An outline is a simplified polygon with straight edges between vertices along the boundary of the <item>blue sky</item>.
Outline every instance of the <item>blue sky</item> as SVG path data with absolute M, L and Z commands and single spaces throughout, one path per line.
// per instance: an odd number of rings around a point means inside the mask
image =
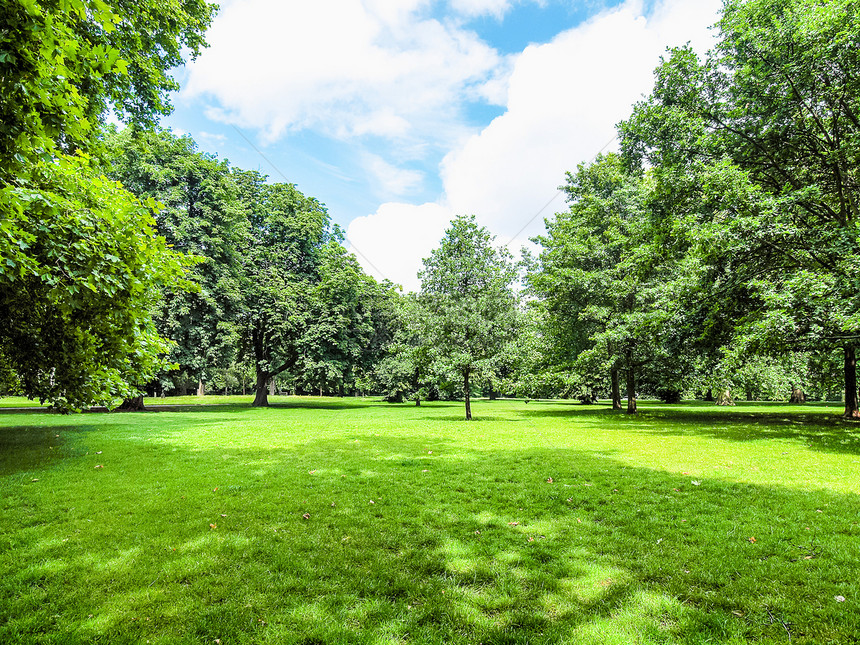
M 174 97 L 175 111 L 164 123 L 178 132 L 191 134 L 202 149 L 245 169 L 258 169 L 276 181 L 289 181 L 327 205 L 333 221 L 343 227 L 359 260 L 371 274 L 417 290 L 416 273 L 454 214 L 472 213 L 514 251 L 543 229 L 543 217 L 565 208 L 557 190 L 565 174 L 612 142 L 615 123 L 629 114 L 632 104 L 650 90 L 652 71 L 666 47 L 690 42 L 702 52 L 711 45 L 708 27 L 716 21 L 720 0 L 313 0 L 226 0 L 208 35 L 210 46 L 198 60 L 177 71 L 183 89 Z

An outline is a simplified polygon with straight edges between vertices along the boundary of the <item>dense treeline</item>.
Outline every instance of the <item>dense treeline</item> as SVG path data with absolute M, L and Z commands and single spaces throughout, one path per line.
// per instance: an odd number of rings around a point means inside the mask
M 106 133 L 105 172 L 141 198 L 159 202 L 155 226 L 173 248 L 197 259 L 188 276 L 198 288 L 191 291 L 165 294 L 153 311 L 158 333 L 174 342 L 169 356 L 172 366 L 145 387 L 151 394 L 196 392 L 202 394 L 210 387 L 222 392 L 254 390 L 256 405 L 266 405 L 269 390 L 329 393 L 354 392 L 358 382 L 377 361 L 390 332 L 392 285 L 379 283 L 364 274 L 354 258 L 342 246 L 343 237 L 323 205 L 299 192 L 293 184 L 271 183 L 261 173 L 231 168 L 228 163 L 198 151 L 191 137 L 178 137 L 168 131 L 131 129 Z
M 4 178 L 0 329 L 0 378 L 28 394 L 67 408 L 120 401 L 140 393 L 255 392 L 254 405 L 266 405 L 269 392 L 372 393 L 396 401 L 462 397 L 470 418 L 470 395 L 610 399 L 613 407 L 635 413 L 638 396 L 655 396 L 671 403 L 685 397 L 766 399 L 845 398 L 845 416 L 859 417 L 855 353 L 860 337 L 857 170 L 860 156 L 860 36 L 856 1 L 726 0 L 719 25 L 719 44 L 702 58 L 688 47 L 670 50 L 655 72 L 655 88 L 619 126 L 620 151 L 579 166 L 563 187 L 570 208 L 548 219 L 536 253 L 517 264 L 472 217 L 457 216 L 424 266 L 420 293 L 406 294 L 363 273 L 323 205 L 288 185 L 197 151 L 194 141 L 155 127 L 155 118 L 168 110 L 166 70 L 184 45 L 196 54 L 213 9 L 189 3 L 148 49 L 134 49 L 136 22 L 119 24 L 108 3 L 65 0 L 12 11 L 4 18 L 25 41 L 78 53 L 95 23 L 106 40 L 80 59 L 58 57 L 57 68 L 19 52 L 3 81 L 2 109 L 15 136 L 1 140 Z M 55 93 L 14 105 L 11 98 L 32 82 L 32 70 Z M 99 124 L 109 105 L 130 120 L 122 131 Z M 46 20 L 55 28 L 50 39 L 41 28 Z
M 701 60 L 690 48 L 672 49 L 655 72 L 654 90 L 619 127 L 622 154 L 604 156 L 568 175 L 567 193 L 572 208 L 548 223 L 548 235 L 537 239 L 543 248 L 528 284 L 546 312 L 546 331 L 553 345 L 568 353 L 571 366 L 585 374 L 601 369 L 609 373 L 616 407 L 618 371 L 626 376 L 629 411 L 635 411 L 635 394 L 641 386 L 670 400 L 682 393 L 710 391 L 722 402 L 730 402 L 732 389 L 750 394 L 781 371 L 785 390 L 799 400 L 803 386 L 822 397 L 830 392 L 840 352 L 846 416 L 858 417 L 855 356 L 860 327 L 858 303 L 858 198 L 857 163 L 860 152 L 860 59 L 857 3 L 840 0 L 822 3 L 799 0 L 737 0 L 725 3 L 718 46 Z
M 97 161 L 104 121 L 110 112 L 145 128 L 170 110 L 168 95 L 177 85 L 167 71 L 183 62 L 183 52 L 195 57 L 204 45 L 203 35 L 215 12 L 215 6 L 200 0 L 164 4 L 150 0 L 9 0 L 0 7 L 0 273 L 0 372 L 26 394 L 68 409 L 134 395 L 137 383 L 151 378 L 163 367 L 166 344 L 156 331 L 148 308 L 154 293 L 191 288 L 183 276 L 187 260 L 153 233 L 154 203 L 143 202 L 101 174 Z

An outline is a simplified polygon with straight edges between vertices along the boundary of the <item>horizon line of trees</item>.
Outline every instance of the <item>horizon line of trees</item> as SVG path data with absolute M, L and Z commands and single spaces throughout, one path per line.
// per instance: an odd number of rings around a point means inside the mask
M 568 174 L 565 190 L 571 209 L 547 221 L 547 234 L 534 239 L 542 247 L 528 278 L 529 291 L 537 298 L 556 360 L 585 376 L 596 375 L 609 382 L 615 407 L 620 407 L 619 378 L 626 379 L 628 412 L 636 412 L 635 393 L 643 386 L 671 401 L 700 379 L 721 403 L 730 403 L 733 389 L 750 392 L 749 377 L 771 380 L 780 371 L 793 401 L 802 400 L 804 385 L 822 398 L 840 375 L 846 418 L 859 418 L 856 355 L 860 334 L 860 176 L 860 26 L 857 3 L 846 0 L 726 0 L 718 23 L 719 41 L 701 58 L 689 46 L 671 49 L 656 70 L 653 93 L 635 105 L 630 117 L 619 124 L 620 153 L 604 155 Z
M 269 392 L 375 393 L 392 401 L 463 398 L 468 419 L 471 396 L 574 397 L 587 403 L 607 396 L 615 407 L 635 414 L 637 397 L 648 394 L 669 402 L 693 395 L 729 404 L 738 392 L 749 398 L 831 398 L 841 388 L 848 418 L 859 418 L 856 362 L 860 328 L 860 237 L 856 222 L 860 205 L 860 28 L 856 5 L 848 0 L 725 0 L 716 47 L 701 58 L 689 46 L 670 50 L 655 71 L 654 89 L 618 127 L 621 148 L 567 173 L 568 210 L 548 218 L 535 255 L 516 263 L 474 216 L 458 215 L 424 264 L 420 293 L 408 294 L 364 274 L 323 205 L 295 188 L 197 151 L 193 140 L 156 127 L 175 83 L 166 74 L 185 47 L 196 56 L 215 8 L 201 1 L 173 8 L 145 0 L 131 9 L 119 0 L 38 0 L 12 3 L 1 24 L 16 38 L 0 78 L 0 106 L 7 129 L 0 133 L 0 252 L 0 382 L 61 409 L 139 401 L 140 393 L 254 389 L 254 405 L 266 405 Z M 104 124 L 110 108 L 130 123 L 122 130 Z

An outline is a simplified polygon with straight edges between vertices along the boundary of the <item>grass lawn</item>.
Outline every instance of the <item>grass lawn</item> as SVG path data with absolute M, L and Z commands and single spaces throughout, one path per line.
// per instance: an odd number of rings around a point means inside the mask
M 462 404 L 387 405 L 364 399 L 275 398 L 271 409 L 251 409 L 247 403 L 144 412 L 64 416 L 33 412 L 0 413 L 0 643 L 264 643 L 317 645 L 336 643 L 858 643 L 860 635 L 860 426 L 840 421 L 841 406 L 748 405 L 727 409 L 711 405 L 645 406 L 636 418 L 567 402 L 475 401 L 473 423 L 462 421 Z

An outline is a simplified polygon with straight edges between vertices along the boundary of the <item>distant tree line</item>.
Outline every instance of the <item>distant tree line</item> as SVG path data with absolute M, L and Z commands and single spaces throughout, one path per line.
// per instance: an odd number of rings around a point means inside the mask
M 856 4 L 847 0 L 725 0 L 716 47 L 701 58 L 689 46 L 670 50 L 655 72 L 654 89 L 618 127 L 620 148 L 566 174 L 567 210 L 548 219 L 536 252 L 517 263 L 472 216 L 457 216 L 423 266 L 420 293 L 408 294 L 364 274 L 323 205 L 288 183 L 278 183 L 198 151 L 192 139 L 157 128 L 157 116 L 169 112 L 170 69 L 184 49 L 196 56 L 214 9 L 201 1 L 174 5 L 73 0 L 14 2 L 2 15 L 4 72 L 1 77 L 0 188 L 0 388 L 27 394 L 66 409 L 133 401 L 143 393 L 254 392 L 254 405 L 266 405 L 271 392 L 380 395 L 393 402 L 462 398 L 469 419 L 471 396 L 569 397 L 592 403 L 602 397 L 633 414 L 642 395 L 673 402 L 693 396 L 728 404 L 735 399 L 844 398 L 846 417 L 859 418 L 856 352 L 860 338 L 860 238 L 857 227 L 860 204 L 860 27 Z M 104 125 L 109 108 L 127 119 L 122 130 Z
M 620 408 L 619 379 L 626 381 L 628 411 L 635 411 L 635 394 L 643 390 L 673 401 L 681 395 L 709 395 L 726 404 L 738 392 L 748 397 L 774 397 L 774 383 L 781 382 L 781 395 L 801 401 L 805 390 L 823 398 L 842 387 L 846 417 L 858 418 L 856 354 L 860 333 L 860 238 L 857 227 L 860 203 L 860 26 L 857 3 L 846 0 L 726 0 L 719 25 L 719 44 L 702 59 L 687 46 L 671 50 L 656 70 L 654 90 L 619 127 L 621 154 L 601 156 L 568 175 L 567 194 L 571 209 L 547 222 L 547 234 L 536 239 L 542 248 L 528 279 L 554 364 L 568 366 L 586 391 L 609 380 L 614 406 Z

